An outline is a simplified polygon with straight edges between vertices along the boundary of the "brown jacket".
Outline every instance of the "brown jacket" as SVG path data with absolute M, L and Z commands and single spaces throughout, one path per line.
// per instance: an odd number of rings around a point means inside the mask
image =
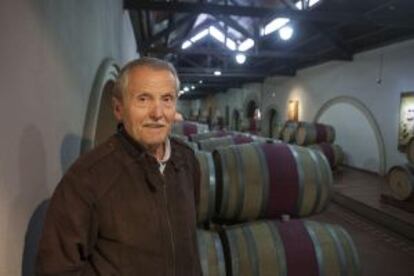
M 195 196 L 199 173 L 198 164 L 191 149 L 177 140 L 171 139 L 171 156 L 162 175 L 159 171 L 157 161 L 122 131 L 80 158 L 65 175 L 53 194 L 49 207 L 39 247 L 37 263 L 37 275 L 176 275 L 201 275 L 196 240 L 196 230 Z

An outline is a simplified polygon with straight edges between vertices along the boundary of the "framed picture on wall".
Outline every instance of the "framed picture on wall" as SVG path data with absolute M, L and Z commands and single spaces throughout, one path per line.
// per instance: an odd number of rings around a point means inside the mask
M 298 112 L 299 102 L 296 100 L 290 100 L 288 104 L 288 116 L 287 116 L 289 121 L 298 121 Z
M 414 136 L 414 92 L 405 92 L 401 94 L 400 107 L 399 133 L 398 142 L 398 149 L 401 151 L 405 151 L 409 143 Z

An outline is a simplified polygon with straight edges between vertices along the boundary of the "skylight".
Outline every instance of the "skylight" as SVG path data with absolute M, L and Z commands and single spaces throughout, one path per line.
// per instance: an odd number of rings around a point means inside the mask
M 273 20 L 264 27 L 261 32 L 261 35 L 264 36 L 279 30 L 280 29 L 290 22 L 290 18 L 278 17 Z M 307 7 L 309 8 L 320 2 L 322 0 L 308 0 L 306 8 Z M 303 8 L 302 1 L 297 1 L 295 5 L 298 10 L 303 10 Z
M 319 0 L 309 0 L 307 4 L 309 6 L 307 7 L 311 7 L 313 6 L 319 2 L 321 1 Z M 299 10 L 303 10 L 303 8 L 302 1 L 298 1 L 295 5 Z
M 193 42 L 194 43 L 203 38 L 207 35 L 209 34 L 209 30 L 207 29 L 205 29 L 201 31 L 195 35 L 190 39 L 192 43 Z
M 182 49 L 186 49 L 192 46 L 192 45 L 191 41 L 187 40 L 185 41 L 184 41 L 181 47 Z
M 214 26 L 210 26 L 209 29 L 210 35 L 214 37 L 214 38 L 222 43 L 224 43 L 225 39 L 225 35 L 219 30 L 215 27 Z
M 237 47 L 235 42 L 231 39 L 227 38 L 226 43 L 227 48 L 228 48 L 233 51 L 236 50 Z
M 243 52 L 248 50 L 252 48 L 255 44 L 254 40 L 250 38 L 248 38 L 240 44 L 238 48 L 238 50 Z
M 273 20 L 269 23 L 267 24 L 263 30 L 262 36 L 263 35 L 267 35 L 271 33 L 276 31 L 288 23 L 291 20 L 288 18 L 284 18 L 280 17 Z

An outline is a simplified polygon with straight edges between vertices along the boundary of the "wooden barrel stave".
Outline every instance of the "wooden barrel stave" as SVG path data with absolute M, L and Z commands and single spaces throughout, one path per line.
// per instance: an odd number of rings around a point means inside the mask
M 238 220 L 249 220 L 261 217 L 273 218 L 279 217 L 283 214 L 290 214 L 294 216 L 304 216 L 321 211 L 329 199 L 333 180 L 331 171 L 325 157 L 317 151 L 300 147 L 284 144 L 253 143 L 252 144 L 232 146 L 218 149 L 213 154 L 217 172 L 218 196 L 218 215 L 221 219 Z
M 198 249 L 200 260 L 201 267 L 203 276 L 226 276 L 226 272 L 224 254 L 222 244 L 220 238 L 218 234 L 214 232 L 202 230 L 197 230 L 197 237 Z
M 212 154 L 208 152 L 196 151 L 195 154 L 200 166 L 200 174 L 199 201 L 197 208 L 197 221 L 199 224 L 209 220 L 213 217 L 215 210 L 216 181 L 214 165 Z
M 292 220 L 288 222 L 268 221 L 262 221 L 230 227 L 224 230 L 223 238 L 224 250 L 230 263 L 229 268 L 233 275 L 255 275 L 259 276 L 282 275 L 300 275 L 315 276 L 322 275 L 337 276 L 360 275 L 359 257 L 354 244 L 348 233 L 342 227 L 310 221 Z

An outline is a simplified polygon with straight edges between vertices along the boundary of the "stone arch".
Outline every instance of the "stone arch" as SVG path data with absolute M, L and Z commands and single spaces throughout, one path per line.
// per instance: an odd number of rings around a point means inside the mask
M 248 113 L 249 105 L 251 105 L 253 101 L 257 108 L 261 108 L 261 103 L 259 97 L 257 93 L 250 93 L 245 99 L 243 103 L 242 110 L 245 118 L 249 118 L 249 115 L 251 114 Z
M 376 120 L 372 113 L 366 105 L 359 100 L 353 97 L 347 96 L 339 96 L 328 101 L 324 103 L 315 116 L 314 121 L 315 123 L 319 120 L 323 113 L 327 111 L 330 107 L 336 104 L 342 103 L 346 103 L 351 105 L 360 111 L 364 115 L 368 122 L 374 133 L 377 145 L 379 156 L 379 172 L 382 176 L 386 174 L 386 158 L 385 145 L 384 141 L 379 125 Z
M 240 109 L 235 108 L 234 110 L 233 108 L 231 119 L 231 129 L 236 131 L 240 131 L 241 129 L 241 122 L 242 116 L 239 110 Z
M 261 134 L 264 136 L 268 137 L 272 137 L 273 130 L 272 127 L 276 127 L 276 123 L 281 121 L 280 120 L 280 115 L 279 108 L 276 104 L 272 103 L 274 104 L 267 105 L 262 113 L 261 126 Z
M 100 128 L 103 124 L 101 120 L 105 117 L 109 116 L 107 103 L 110 91 L 119 73 L 119 67 L 112 58 L 105 58 L 99 67 L 93 84 L 88 103 L 85 120 L 81 145 L 81 154 L 96 146 L 97 130 L 99 124 Z M 97 134 L 101 134 L 99 130 Z M 111 108 L 109 112 L 112 112 Z

